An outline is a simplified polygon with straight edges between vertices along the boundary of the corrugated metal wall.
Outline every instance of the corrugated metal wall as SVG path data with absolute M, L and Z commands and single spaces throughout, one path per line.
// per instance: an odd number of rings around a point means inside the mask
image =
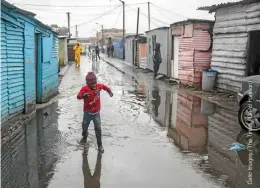
M 240 5 L 224 8 L 219 9 L 216 13 L 216 22 L 214 28 L 213 46 L 213 50 L 211 62 L 211 67 L 218 71 L 217 83 L 217 87 L 223 89 L 233 91 L 238 91 L 241 86 L 241 79 L 245 76 L 246 64 L 247 49 L 248 33 L 249 31 L 260 30 L 260 22 L 259 15 L 260 3 L 254 3 L 256 4 L 246 5 L 247 6 Z
M 37 33 L 42 40 L 40 57 L 42 57 L 42 62 L 39 62 L 38 77 L 37 79 L 38 83 L 42 84 L 42 89 L 37 95 L 41 95 L 41 100 L 38 102 L 45 102 L 46 99 L 57 93 L 58 85 L 58 41 L 56 37 L 53 37 L 52 31 L 35 20 L 18 13 L 14 10 L 3 6 L 1 8 L 1 120 L 4 121 L 22 112 L 28 113 L 35 110 L 36 100 L 36 82 L 35 49 L 35 34 Z
M 25 80 L 25 109 L 27 113 L 29 113 L 35 109 L 36 101 L 36 85 L 35 87 L 36 81 L 36 77 L 35 70 L 36 72 L 35 59 L 35 27 L 33 24 L 26 22 L 25 25 L 24 37 L 25 37 L 24 53 L 25 59 L 25 76 L 24 74 Z
M 20 24 L 17 21 L 17 26 L 14 20 L 13 23 L 6 20 L 1 19 L 1 64 L 2 68 L 1 73 L 1 111 L 2 119 L 8 116 L 12 116 L 23 111 L 24 110 L 25 94 L 24 69 L 24 57 L 23 46 L 24 44 L 23 27 L 19 27 Z
M 135 39 L 135 37 L 127 37 L 125 40 L 125 61 L 126 61 L 132 64 L 133 62 L 133 44 L 134 46 L 133 42 L 133 39 Z
M 42 92 L 43 102 L 44 102 L 49 99 L 48 98 L 57 93 L 58 87 L 58 38 L 55 36 L 51 35 L 48 37 L 43 37 L 43 53 L 42 72 Z
M 160 43 L 161 45 L 161 49 L 160 47 L 161 52 L 162 62 L 160 65 L 159 74 L 166 75 L 167 77 L 168 63 L 168 47 L 169 33 L 169 29 L 167 28 L 160 28 L 158 29 L 157 29 L 147 32 L 147 42 L 148 40 L 147 49 L 147 68 L 151 70 L 153 70 L 153 61 L 152 57 L 153 55 L 152 41 L 152 36 L 156 36 L 156 43 Z
M 8 86 L 7 73 L 7 45 L 6 34 L 5 21 L 1 20 L 1 118 L 2 120 L 8 116 L 8 89 L 7 84 Z
M 211 45 L 212 41 L 211 36 L 210 29 L 212 29 L 212 24 L 206 23 L 194 23 L 192 24 L 186 24 L 182 25 L 174 26 L 172 28 L 173 35 L 177 34 L 181 34 L 179 41 L 179 59 L 178 76 L 181 83 L 187 85 L 201 86 L 202 76 L 202 69 L 210 68 L 211 50 Z

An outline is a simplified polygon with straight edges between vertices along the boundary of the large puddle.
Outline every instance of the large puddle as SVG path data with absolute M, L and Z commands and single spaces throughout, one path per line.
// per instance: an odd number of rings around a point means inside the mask
M 237 114 L 196 97 L 178 90 L 171 86 L 163 87 L 160 81 L 147 80 L 138 84 L 115 70 L 106 64 L 93 66 L 88 62 L 79 69 L 70 68 L 68 76 L 65 76 L 61 87 L 61 98 L 45 108 L 38 110 L 36 115 L 16 137 L 2 147 L 1 161 L 2 187 L 9 188 L 80 187 L 109 187 L 113 188 L 132 187 L 217 187 L 249 187 L 250 179 L 249 172 L 252 172 L 254 188 L 259 186 L 260 165 L 259 161 L 260 147 L 260 138 L 258 134 L 253 134 L 253 169 L 249 171 L 250 157 L 248 150 L 237 152 L 228 150 L 232 143 L 236 141 L 246 144 L 248 140 L 247 133 L 241 130 L 237 120 Z M 84 74 L 91 69 L 98 73 L 100 81 L 112 87 L 115 94 L 114 98 L 110 98 L 104 91 L 102 95 L 102 127 L 105 152 L 103 156 L 97 154 L 95 136 L 93 126 L 90 126 L 90 137 L 88 141 L 88 146 L 82 146 L 79 142 L 81 137 L 82 103 L 76 99 L 77 90 L 84 84 Z

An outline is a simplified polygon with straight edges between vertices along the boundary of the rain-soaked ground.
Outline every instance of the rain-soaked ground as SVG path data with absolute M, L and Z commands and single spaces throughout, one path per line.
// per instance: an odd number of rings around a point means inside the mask
M 237 121 L 236 112 L 231 112 L 204 101 L 199 98 L 180 92 L 175 88 L 170 86 L 166 88 L 161 87 L 160 81 L 137 83 L 104 62 L 91 63 L 83 58 L 81 68 L 70 67 L 61 84 L 59 100 L 43 109 L 38 110 L 35 118 L 25 126 L 24 130 L 11 141 L 2 147 L 2 187 L 7 188 L 60 188 L 84 187 L 93 188 L 192 188 L 237 187 L 246 188 L 250 182 L 250 172 L 253 176 L 253 187 L 260 187 L 260 173 L 259 158 L 260 140 L 259 135 L 253 135 L 254 160 L 252 171 L 248 171 L 249 154 L 246 150 L 239 152 L 227 150 L 235 140 L 246 144 L 246 133 L 241 131 Z M 92 69 L 97 73 L 99 81 L 111 87 L 115 95 L 111 99 L 106 92 L 102 92 L 102 109 L 101 113 L 102 121 L 103 140 L 105 152 L 102 156 L 98 154 L 94 130 L 91 123 L 90 129 L 89 146 L 82 146 L 79 142 L 81 138 L 82 102 L 76 99 L 76 94 L 84 83 L 84 75 Z

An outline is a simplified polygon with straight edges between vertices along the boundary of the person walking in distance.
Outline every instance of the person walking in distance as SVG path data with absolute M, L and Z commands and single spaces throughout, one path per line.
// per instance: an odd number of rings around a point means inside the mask
M 161 62 L 162 62 L 160 49 L 160 45 L 161 44 L 157 43 L 156 44 L 153 56 L 153 61 L 154 67 L 153 65 L 154 71 L 154 78 L 155 78 L 157 77 Z
M 107 91 L 111 98 L 112 96 L 113 98 L 113 94 L 110 88 L 105 85 L 97 83 L 97 78 L 94 72 L 89 72 L 86 76 L 86 84 L 88 85 L 83 86 L 77 96 L 77 99 L 81 100 L 82 98 L 84 101 L 84 114 L 82 126 L 82 133 L 83 139 L 82 137 L 82 142 L 86 142 L 88 134 L 88 128 L 90 124 L 91 121 L 93 121 L 94 125 L 97 142 L 99 152 L 103 154 L 104 150 L 102 145 L 101 132 L 101 127 L 100 108 L 101 104 L 100 103 L 100 94 L 101 90 L 103 90 Z
M 82 50 L 82 48 L 78 42 L 74 47 L 73 49 L 75 53 L 75 62 L 76 66 L 80 66 L 80 57 Z
M 97 46 L 96 46 L 95 46 L 96 60 L 96 62 L 98 57 L 99 59 L 100 60 L 99 50 L 100 52 L 98 44 Z
M 111 48 L 111 57 L 115 56 L 114 55 L 114 47 L 112 43 Z
M 109 47 L 108 45 L 107 50 L 108 57 L 110 57 L 110 45 Z

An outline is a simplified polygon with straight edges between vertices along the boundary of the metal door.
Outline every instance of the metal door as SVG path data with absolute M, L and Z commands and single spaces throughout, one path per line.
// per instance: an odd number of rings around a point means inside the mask
M 179 36 L 174 36 L 174 44 L 173 46 L 174 50 L 173 65 L 173 75 L 175 76 L 172 76 L 176 79 L 178 79 L 178 74 L 179 60 L 178 62 L 179 58 Z

